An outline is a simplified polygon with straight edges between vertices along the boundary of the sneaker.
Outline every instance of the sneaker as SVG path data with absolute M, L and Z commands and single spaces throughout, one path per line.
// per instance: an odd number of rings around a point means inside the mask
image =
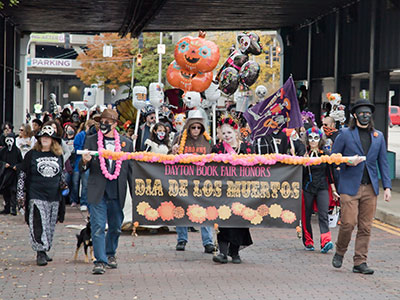
M 77 205 L 77 203 L 73 202 L 72 202 L 70 206 L 72 207 L 76 207 Z
M 343 261 L 343 256 L 336 253 L 335 252 L 333 259 L 332 258 L 332 263 L 333 267 L 337 268 L 341 268 Z M 353 271 L 354 273 L 354 270 Z
M 240 256 L 238 255 L 236 255 L 232 257 L 232 263 L 236 264 L 240 264 L 242 262 Z
M 313 245 L 306 245 L 305 248 L 306 251 L 314 251 L 315 249 Z
M 117 262 L 116 257 L 114 256 L 110 256 L 109 258 L 108 256 L 108 261 L 107 268 L 114 269 L 116 269 L 118 265 Z
M 204 246 L 204 250 L 205 248 L 204 252 L 207 253 L 211 254 L 212 253 L 215 251 L 215 246 L 212 244 L 208 244 Z
M 228 261 L 228 259 L 226 255 L 221 253 L 215 256 L 213 256 L 213 261 L 216 262 L 223 264 L 226 264 Z
M 177 243 L 176 247 L 176 251 L 184 251 L 185 249 L 186 242 L 185 241 L 181 241 Z
M 105 269 L 105 264 L 101 262 L 96 262 L 94 265 L 94 267 L 92 271 L 92 274 L 99 275 L 100 275 L 104 274 L 106 270 Z
M 47 265 L 46 255 L 44 251 L 37 251 L 37 265 L 39 266 L 43 266 Z
M 366 263 L 362 263 L 362 264 L 353 267 L 353 272 L 355 273 L 359 273 L 368 275 L 372 275 L 374 272 L 374 270 L 368 267 Z
M 330 240 L 330 242 L 326 243 L 323 248 L 322 248 L 320 252 L 322 253 L 326 253 L 330 250 L 333 249 L 333 244 Z
M 80 211 L 87 211 L 87 206 L 85 205 L 81 205 L 80 207 Z

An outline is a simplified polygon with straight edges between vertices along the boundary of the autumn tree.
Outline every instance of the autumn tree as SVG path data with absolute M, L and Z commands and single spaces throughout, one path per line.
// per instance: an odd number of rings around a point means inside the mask
M 100 84 L 100 87 L 117 88 L 124 85 L 130 87 L 132 68 L 132 60 L 139 53 L 138 40 L 132 38 L 128 35 L 122 38 L 116 33 L 106 33 L 94 36 L 87 45 L 86 49 L 78 55 L 77 60 L 80 61 L 82 69 L 76 70 L 76 75 L 83 82 L 88 85 L 95 83 Z M 135 85 L 142 85 L 147 86 L 152 82 L 158 81 L 158 62 L 157 45 L 159 42 L 159 33 L 143 33 L 144 43 L 144 48 L 139 51 L 143 56 L 141 66 L 136 66 L 134 71 Z M 163 82 L 165 82 L 165 73 L 169 64 L 173 59 L 173 46 L 170 38 L 165 38 L 164 43 L 166 46 L 166 54 L 163 55 L 162 74 Z M 112 45 L 113 49 L 113 57 L 103 57 L 103 45 Z

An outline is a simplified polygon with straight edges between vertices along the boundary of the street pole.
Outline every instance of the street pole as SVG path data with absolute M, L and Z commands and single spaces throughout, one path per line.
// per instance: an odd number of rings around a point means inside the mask
M 158 75 L 158 82 L 161 89 L 161 85 L 162 67 L 162 54 L 159 50 L 159 58 Z M 159 120 L 159 107 L 155 107 L 155 111 L 156 121 L 158 124 Z M 160 32 L 160 45 L 162 44 L 163 34 L 164 33 Z
M 135 61 L 135 57 L 133 57 L 132 60 L 132 66 L 131 81 L 131 93 L 133 92 L 134 78 Z

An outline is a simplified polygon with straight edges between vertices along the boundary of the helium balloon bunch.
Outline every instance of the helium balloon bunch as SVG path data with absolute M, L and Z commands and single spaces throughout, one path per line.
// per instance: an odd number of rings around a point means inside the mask
M 262 47 L 260 43 L 260 37 L 256 34 L 251 32 L 249 33 L 245 32 L 238 35 L 237 40 L 239 44 L 239 49 L 233 46 L 231 49 L 229 56 L 225 62 L 219 70 L 215 79 L 215 83 L 219 83 L 219 87 L 222 92 L 228 96 L 233 95 L 239 86 L 240 84 L 244 90 L 248 90 L 250 86 L 254 84 L 258 78 L 260 70 L 260 67 L 258 63 L 249 59 L 249 54 L 256 55 L 260 55 L 262 52 Z
M 200 31 L 198 37 L 186 36 L 179 40 L 175 47 L 174 56 L 175 60 L 168 67 L 166 76 L 169 83 L 174 87 L 179 88 L 185 92 L 191 91 L 198 92 L 204 92 L 210 85 L 213 78 L 213 69 L 217 66 L 220 56 L 219 49 L 217 45 L 213 42 L 205 39 L 205 32 Z

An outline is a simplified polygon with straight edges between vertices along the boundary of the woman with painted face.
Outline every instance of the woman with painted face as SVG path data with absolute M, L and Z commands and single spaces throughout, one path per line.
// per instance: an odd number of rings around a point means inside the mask
M 74 140 L 76 133 L 76 129 L 72 123 L 68 122 L 64 124 L 64 134 L 63 136 L 62 143 L 68 148 L 68 152 L 72 154 L 69 157 L 65 162 L 64 172 L 65 174 L 65 179 L 68 185 L 72 188 L 72 179 L 75 161 L 76 159 L 76 153 L 74 150 Z M 65 198 L 66 203 L 70 203 L 71 202 L 68 194 Z
M 168 141 L 169 143 L 169 138 L 166 126 L 162 123 L 160 122 L 155 124 L 151 130 L 150 138 L 145 141 L 146 148 L 145 151 L 163 154 L 167 154 L 169 152 Z
M 30 237 L 32 249 L 37 252 L 37 265 L 42 266 L 53 260 L 46 255 L 52 245 L 55 227 L 57 220 L 63 223 L 65 211 L 61 199 L 61 191 L 67 188 L 62 176 L 63 162 L 61 145 L 61 138 L 55 132 L 54 128 L 50 125 L 44 125 L 42 129 L 36 136 L 37 142 L 33 148 L 26 154 L 22 163 L 17 166 L 20 172 L 17 187 L 17 198 L 19 205 L 26 211 L 25 216 L 25 220 L 28 224 L 30 231 Z M 24 197 L 24 188 L 26 185 L 26 197 Z
M 329 223 L 328 214 L 330 198 L 330 189 L 335 201 L 339 199 L 334 183 L 332 166 L 325 163 L 317 165 L 307 166 L 303 167 L 303 194 L 302 217 L 303 243 L 306 251 L 315 251 L 311 223 L 311 218 L 314 208 L 314 201 L 316 202 L 318 213 L 318 217 L 320 232 L 320 239 L 321 253 L 326 253 L 334 247 L 331 241 L 331 233 L 329 227 Z M 319 157 L 327 154 L 324 149 L 325 142 L 323 138 L 323 132 L 315 126 L 306 130 L 306 156 L 311 157 Z
M 216 256 L 213 257 L 213 261 L 224 264 L 228 262 L 228 255 L 232 257 L 232 263 L 239 264 L 241 263 L 241 259 L 239 255 L 239 251 L 240 247 L 250 246 L 253 242 L 250 233 L 249 228 L 220 228 L 217 237 L 220 253 Z M 216 144 L 212 149 L 212 153 L 216 153 L 221 154 L 225 153 L 232 154 L 247 154 L 254 153 L 251 143 L 241 141 L 238 122 L 230 116 L 222 117 L 218 125 L 222 139 L 220 143 Z

